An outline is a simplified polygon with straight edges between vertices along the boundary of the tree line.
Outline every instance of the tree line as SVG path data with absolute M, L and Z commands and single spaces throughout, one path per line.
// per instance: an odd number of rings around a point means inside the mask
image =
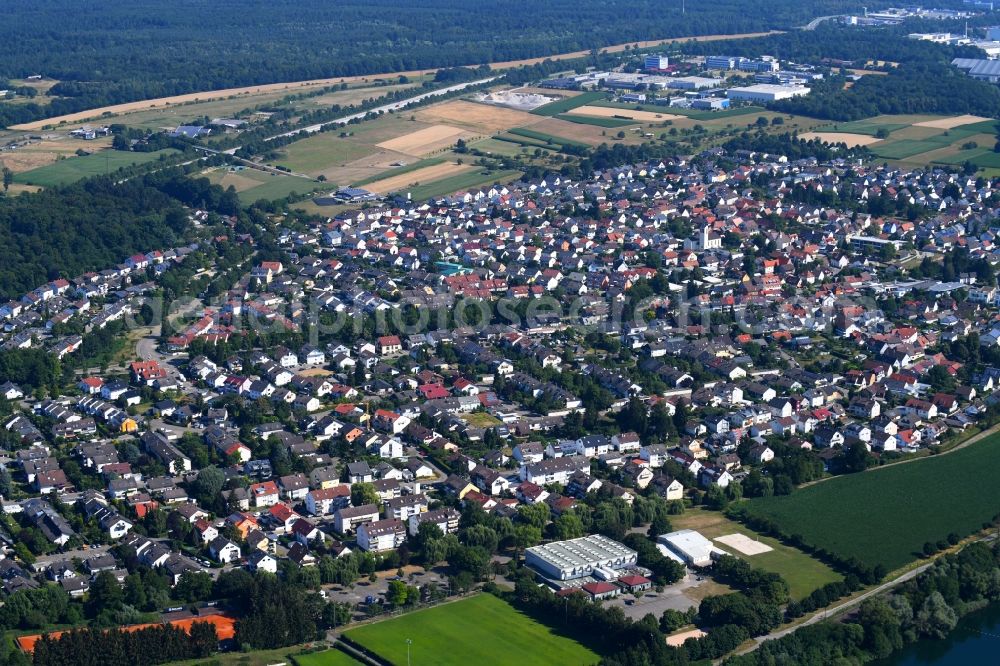
M 756 31 L 800 25 L 816 15 L 844 11 L 844 1 L 820 0 L 806 4 L 790 0 L 722 0 L 708 4 L 690 3 L 685 12 L 656 0 L 636 0 L 625 13 L 601 0 L 554 0 L 542 4 L 521 0 L 501 4 L 476 0 L 458 5 L 451 0 L 432 0 L 415 5 L 394 0 L 347 0 L 334 5 L 314 0 L 250 4 L 234 0 L 186 5 L 183 12 L 163 12 L 161 3 L 150 0 L 99 8 L 83 7 L 69 0 L 14 0 L 6 5 L 9 20 L 0 25 L 0 77 L 17 78 L 38 74 L 58 80 L 45 105 L 37 97 L 26 103 L 0 104 L 0 124 L 5 125 L 112 104 L 234 86 L 455 66 L 538 57 L 644 39 Z M 87 30 L 78 30 L 79 21 L 87 21 Z
M 860 663 L 885 658 L 906 644 L 925 638 L 943 638 L 954 629 L 962 616 L 1000 600 L 1000 547 L 979 542 L 968 546 L 958 553 L 940 558 L 931 569 L 898 587 L 890 594 L 865 600 L 857 613 L 842 622 L 826 621 L 800 629 L 779 639 L 765 642 L 754 652 L 728 659 L 725 663 L 732 666 L 759 666 L 782 663 Z

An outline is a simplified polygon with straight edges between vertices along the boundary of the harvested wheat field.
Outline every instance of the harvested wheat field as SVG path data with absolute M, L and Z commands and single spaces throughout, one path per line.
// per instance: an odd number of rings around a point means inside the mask
M 879 142 L 881 139 L 868 135 L 863 134 L 832 132 L 807 132 L 799 135 L 799 138 L 805 140 L 817 140 L 831 144 L 844 143 L 849 147 L 866 146 Z
M 0 166 L 8 168 L 15 173 L 21 173 L 52 164 L 61 158 L 73 158 L 79 148 L 89 152 L 97 152 L 110 145 L 110 139 L 101 139 L 88 141 L 59 135 L 45 135 L 42 139 L 28 142 L 15 149 L 0 153 Z
M 231 186 L 238 192 L 242 192 L 262 184 L 260 180 L 240 172 L 226 171 L 216 183 L 225 189 Z
M 440 164 L 434 165 L 375 181 L 364 186 L 365 189 L 378 194 L 386 194 L 417 183 L 425 183 L 443 179 L 472 169 L 471 165 L 462 165 L 452 162 L 447 162 Z
M 961 126 L 991 120 L 988 118 L 971 115 L 963 115 L 949 118 L 945 118 L 914 123 L 914 126 L 948 130 Z
M 450 146 L 455 143 L 460 136 L 467 133 L 465 130 L 448 125 L 432 125 L 432 126 L 403 135 L 377 144 L 378 147 L 410 155 L 422 156 Z
M 491 134 L 538 121 L 539 116 L 515 109 L 464 100 L 455 100 L 432 105 L 415 113 L 418 121 L 435 124 L 449 123 L 466 127 L 479 134 Z
M 574 115 L 579 115 L 610 118 L 615 117 L 626 118 L 638 121 L 647 122 L 658 122 L 683 118 L 683 116 L 673 114 L 665 113 L 606 107 L 590 106 L 582 106 L 571 110 L 570 113 Z

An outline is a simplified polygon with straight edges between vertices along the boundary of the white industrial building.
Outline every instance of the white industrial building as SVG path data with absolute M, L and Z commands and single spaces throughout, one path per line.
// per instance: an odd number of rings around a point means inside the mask
M 694 90 L 718 87 L 723 83 L 723 79 L 719 78 L 715 78 L 694 76 L 672 78 L 667 85 L 668 88 L 682 90 Z
M 727 97 L 732 100 L 737 101 L 762 102 L 771 102 L 806 95 L 810 92 L 810 88 L 798 86 L 787 86 L 768 84 L 760 84 L 743 87 L 737 87 L 727 90 Z
M 603 535 L 592 535 L 575 539 L 536 546 L 525 550 L 525 563 L 545 578 L 551 580 L 564 581 L 588 576 L 605 580 L 615 580 L 619 577 L 616 571 L 628 567 L 634 567 L 637 563 L 637 552 Z
M 657 542 L 665 546 L 672 552 L 679 556 L 686 564 L 696 567 L 710 566 L 713 556 L 726 553 L 714 546 L 710 540 L 693 530 L 680 530 L 666 534 L 657 537 Z

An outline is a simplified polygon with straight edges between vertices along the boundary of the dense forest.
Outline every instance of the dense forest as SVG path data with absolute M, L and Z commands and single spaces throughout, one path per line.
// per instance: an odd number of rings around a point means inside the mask
M 415 0 L 344 0 L 335 4 L 316 0 L 230 0 L 138 1 L 127 3 L 108 3 L 95 0 L 12 0 L 5 4 L 5 21 L 0 22 L 0 78 L 14 79 L 38 74 L 61 81 L 50 91 L 56 98 L 48 106 L 34 102 L 0 105 L 0 124 L 5 125 L 117 103 L 197 91 L 264 83 L 462 65 L 544 56 L 632 41 L 709 34 L 725 34 L 799 26 L 815 16 L 860 9 L 861 0 L 719 0 L 709 3 L 688 2 L 682 15 L 681 0 L 487 0 Z
M 51 279 L 74 276 L 89 270 L 100 270 L 119 264 L 132 254 L 171 247 L 179 242 L 188 224 L 188 216 L 181 204 L 236 212 L 235 193 L 227 193 L 217 186 L 210 186 L 206 179 L 189 180 L 180 175 L 160 173 L 116 184 L 107 177 L 89 179 L 72 185 L 47 190 L 34 194 L 0 198 L 0 298 L 16 297 Z

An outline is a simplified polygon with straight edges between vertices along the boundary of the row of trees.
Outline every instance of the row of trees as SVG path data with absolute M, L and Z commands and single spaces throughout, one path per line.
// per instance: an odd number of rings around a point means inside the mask
M 218 646 L 218 637 L 214 625 L 209 622 L 194 622 L 189 634 L 182 629 L 168 624 L 158 625 L 130 631 L 119 629 L 76 629 L 57 636 L 45 635 L 34 644 L 33 666 L 130 666 L 136 664 L 157 664 L 180 660 L 203 658 L 213 654 Z
M 733 666 L 752 666 L 781 663 L 846 663 L 845 659 L 858 663 L 884 658 L 907 644 L 923 638 L 943 638 L 956 627 L 960 617 L 989 603 L 1000 601 L 1000 547 L 979 543 L 972 544 L 956 554 L 943 557 L 929 570 L 899 587 L 890 595 L 871 598 L 862 603 L 858 613 L 842 623 L 824 622 L 809 626 L 776 640 L 764 642 L 755 652 L 729 659 L 726 663 Z
M 625 15 L 600 0 L 554 0 L 541 6 L 528 0 L 515 0 L 498 7 L 484 0 L 475 0 L 460 7 L 447 0 L 436 0 L 416 6 L 392 0 L 351 0 L 333 5 L 315 0 L 295 3 L 293 13 L 288 2 L 248 6 L 232 2 L 192 6 L 189 11 L 165 16 L 154 0 L 140 0 L 124 8 L 109 8 L 100 23 L 85 31 L 74 30 L 66 17 L 78 8 L 69 0 L 49 0 L 42 4 L 17 1 L 10 8 L 10 20 L 0 27 L 0 57 L 6 77 L 16 78 L 39 73 L 58 80 L 45 106 L 37 100 L 0 106 L 0 124 L 4 125 L 111 104 L 234 86 L 455 66 L 538 57 L 648 38 L 756 31 L 802 24 L 815 14 L 842 11 L 842 5 L 834 0 L 818 0 L 806 6 L 792 0 L 721 1 L 705 5 L 666 8 L 656 0 L 638 0 Z M 224 42 L 216 38 L 221 33 L 233 38 Z

